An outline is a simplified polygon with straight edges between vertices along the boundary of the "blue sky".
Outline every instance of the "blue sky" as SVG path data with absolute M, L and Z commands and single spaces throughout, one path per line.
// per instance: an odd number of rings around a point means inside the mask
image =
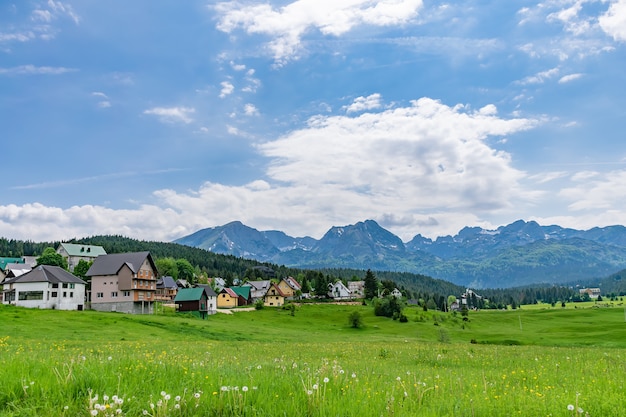
M 0 134 L 2 139 L 0 236 L 41 241 L 114 233 L 145 240 L 171 240 L 204 228 L 239 220 L 260 230 L 279 229 L 293 236 L 321 237 L 328 228 L 373 219 L 408 242 L 416 234 L 433 237 L 456 233 L 466 225 L 491 229 L 521 219 L 582 229 L 626 223 L 626 0 L 477 1 L 433 2 L 424 0 L 170 1 L 32 1 L 0 3 Z

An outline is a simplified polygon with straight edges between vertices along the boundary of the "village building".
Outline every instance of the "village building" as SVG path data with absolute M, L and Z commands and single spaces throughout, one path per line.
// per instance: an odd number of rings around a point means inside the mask
M 173 277 L 169 276 L 165 276 L 158 279 L 156 285 L 156 292 L 155 297 L 156 301 L 168 302 L 172 302 L 176 296 L 179 288 L 176 282 Z
M 114 311 L 135 314 L 152 314 L 156 295 L 157 269 L 152 257 L 148 251 L 140 252 L 102 255 L 97 257 L 86 275 L 91 278 L 91 308 L 98 311 Z
M 353 298 L 364 298 L 365 296 L 365 281 L 360 280 L 362 281 L 349 281 L 347 287 L 351 294 Z
M 210 287 L 198 286 L 200 287 L 188 288 L 183 288 L 179 290 L 174 299 L 174 303 L 176 304 L 176 311 L 181 313 L 185 312 L 193 314 L 204 319 L 209 315 L 216 313 L 216 294 Z
M 275 283 L 271 283 L 268 290 L 263 298 L 264 306 L 273 307 L 279 307 L 285 305 L 285 296 L 280 289 Z
M 8 304 L 30 308 L 70 310 L 84 310 L 86 282 L 57 266 L 41 265 L 16 277 L 8 278 L 3 281 L 3 304 Z
M 67 261 L 69 271 L 74 271 L 75 266 L 82 260 L 87 262 L 91 262 L 101 255 L 106 255 L 106 252 L 103 247 L 99 246 L 91 245 L 67 243 L 61 243 L 55 251 L 59 254 Z
M 334 283 L 328 283 L 328 296 L 336 300 L 347 300 L 352 299 L 352 294 L 343 282 L 339 280 Z
M 271 285 L 271 280 L 259 280 L 257 281 L 248 281 L 242 286 L 250 286 L 251 290 L 251 294 L 252 302 L 255 302 L 260 299 L 263 299 Z
M 292 277 L 284 277 L 277 285 L 278 287 L 284 295 L 287 300 L 292 300 L 298 297 L 302 294 L 301 289 L 301 285 Z
M 233 308 L 239 306 L 239 295 L 230 288 L 227 287 L 222 289 L 219 293 L 217 299 L 217 308 Z

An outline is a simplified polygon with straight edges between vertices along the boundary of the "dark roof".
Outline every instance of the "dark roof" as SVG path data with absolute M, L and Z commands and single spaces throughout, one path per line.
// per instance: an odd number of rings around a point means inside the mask
M 212 297 L 218 296 L 214 290 L 210 285 L 206 284 L 196 284 L 195 287 L 202 288 L 204 288 L 206 293 L 207 293 L 207 296 Z
M 200 300 L 205 292 L 204 288 L 198 287 L 194 288 L 181 288 L 177 293 L 174 302 L 196 301 Z
M 4 282 L 4 284 L 13 283 L 41 282 L 60 283 L 68 283 L 87 284 L 83 280 L 77 277 L 65 270 L 57 266 L 41 265 L 24 274 Z
M 157 288 L 178 289 L 178 286 L 176 282 L 173 277 L 169 276 L 165 276 L 158 279 L 157 284 Z
M 126 265 L 130 268 L 133 273 L 137 273 L 145 260 L 148 259 L 155 273 L 158 271 L 149 251 L 144 251 L 142 252 L 138 252 L 101 255 L 94 259 L 94 262 L 87 272 L 86 276 L 116 275 L 123 266 Z

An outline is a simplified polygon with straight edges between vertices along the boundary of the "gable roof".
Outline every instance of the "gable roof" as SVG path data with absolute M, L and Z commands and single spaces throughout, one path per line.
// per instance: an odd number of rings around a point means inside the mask
M 86 276 L 116 275 L 123 266 L 126 265 L 130 268 L 133 273 L 137 273 L 143 263 L 147 258 L 156 275 L 157 269 L 151 256 L 149 251 L 144 251 L 142 252 L 123 253 L 115 254 L 109 254 L 98 256 L 94 261 L 92 265 L 87 272 Z
M 24 259 L 22 258 L 4 257 L 0 257 L 0 269 L 5 270 L 8 264 L 15 263 L 24 263 Z
M 286 282 L 288 286 L 294 290 L 295 291 L 301 290 L 301 285 L 292 277 L 286 277 L 282 279 L 282 280 Z
M 101 255 L 106 255 L 106 252 L 102 246 L 88 245 L 82 244 L 64 243 L 60 243 L 60 247 L 62 247 L 67 252 L 69 256 L 84 257 L 97 257 Z
M 9 276 L 16 277 L 28 272 L 32 270 L 32 267 L 23 263 L 10 263 L 6 265 L 5 271 L 8 277 Z
M 62 283 L 86 284 L 86 282 L 70 273 L 62 268 L 57 266 L 41 265 L 24 274 L 6 281 L 4 282 L 5 284 L 12 283 L 20 283 L 47 282 L 55 284 Z
M 160 278 L 157 282 L 157 288 L 172 289 L 178 289 L 178 286 L 176 282 L 173 277 L 169 276 L 165 276 Z
M 238 294 L 231 289 L 232 288 L 225 287 L 220 291 L 220 295 L 222 293 L 226 293 L 230 295 L 230 296 L 234 298 L 238 298 Z
M 275 288 L 278 294 L 279 295 L 283 297 L 287 297 L 286 296 L 281 290 L 275 283 L 271 283 L 270 288 Z M 268 295 L 269 293 L 269 288 L 268 290 L 264 296 L 264 297 Z
M 217 296 L 216 292 L 214 290 L 210 285 L 206 284 L 196 284 L 195 287 L 201 288 L 205 288 L 204 289 L 208 297 L 213 297 Z
M 245 285 L 249 285 L 252 287 L 257 290 L 262 290 L 267 289 L 270 287 L 271 281 L 269 280 L 259 280 L 257 281 L 247 281 Z
M 239 296 L 243 297 L 246 300 L 250 298 L 251 294 L 251 287 L 249 286 L 234 286 L 236 287 L 231 287 L 229 288 Z
M 174 302 L 197 301 L 201 299 L 203 294 L 205 294 L 205 289 L 201 287 L 197 287 L 195 288 L 181 288 L 177 293 L 174 299 Z

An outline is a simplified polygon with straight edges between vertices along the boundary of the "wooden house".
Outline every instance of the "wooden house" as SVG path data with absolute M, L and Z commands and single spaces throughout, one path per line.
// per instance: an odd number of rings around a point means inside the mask
M 239 300 L 239 295 L 230 288 L 223 288 L 219 293 L 217 297 L 217 308 L 233 308 L 238 306 Z
M 215 298 L 207 293 L 204 287 L 197 287 L 193 288 L 183 288 L 178 291 L 174 299 L 174 303 L 176 304 L 176 312 L 188 312 L 205 319 L 207 316 L 216 312 L 215 302 Z

